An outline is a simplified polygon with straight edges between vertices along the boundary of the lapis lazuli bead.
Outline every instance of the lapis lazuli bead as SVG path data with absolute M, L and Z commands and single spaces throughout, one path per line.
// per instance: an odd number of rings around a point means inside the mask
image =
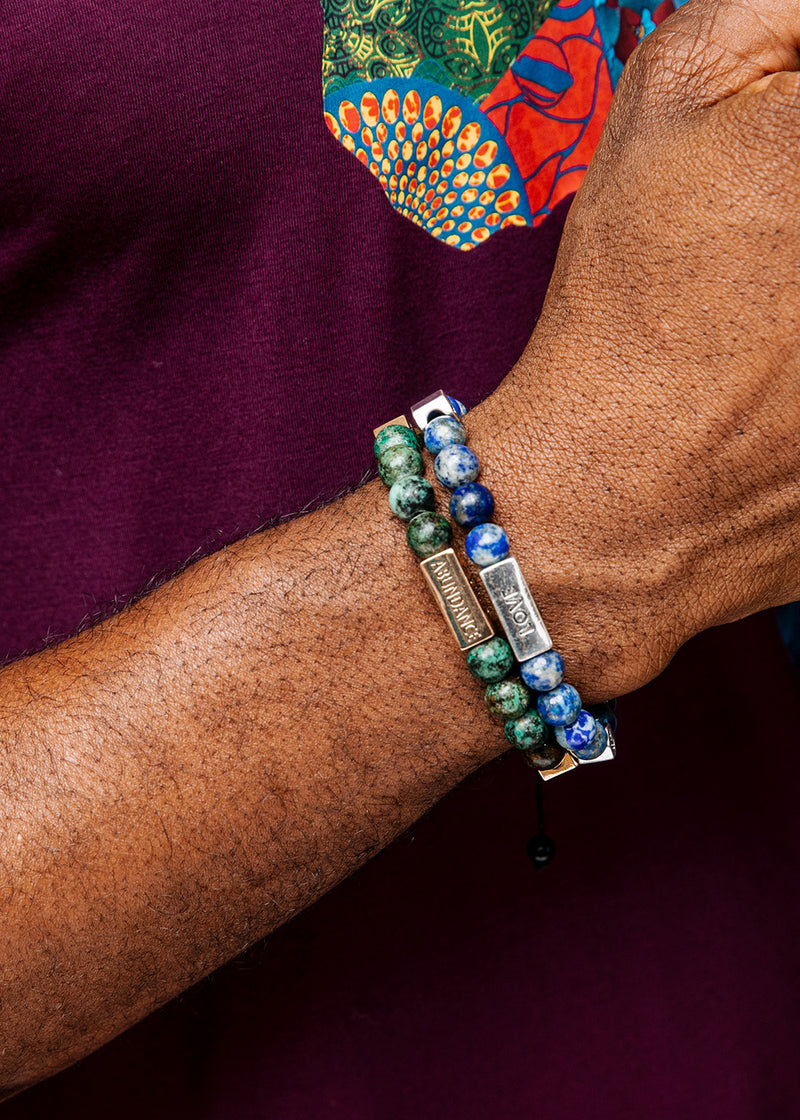
M 467 535 L 465 539 L 465 549 L 469 559 L 479 566 L 484 567 L 504 559 L 508 556 L 510 549 L 509 540 L 504 530 L 496 524 L 489 522 L 475 527 Z
M 434 463 L 434 469 L 436 477 L 442 485 L 450 489 L 454 489 L 476 479 L 480 470 L 478 458 L 472 450 L 463 445 L 452 444 L 446 447 L 437 454 Z
M 562 682 L 564 670 L 563 660 L 558 652 L 554 650 L 549 650 L 521 663 L 520 674 L 527 685 L 535 691 L 544 692 L 554 689 Z
M 537 703 L 538 710 L 544 721 L 552 726 L 565 726 L 575 721 L 581 709 L 581 700 L 578 692 L 574 687 L 566 683 L 562 683 L 555 688 L 539 695 Z
M 601 703 L 589 707 L 588 709 L 598 722 L 604 724 L 602 725 L 611 730 L 612 734 L 617 730 L 617 720 L 614 709 L 611 701 Z
M 573 753 L 583 750 L 589 746 L 593 739 L 598 725 L 593 716 L 587 711 L 582 709 L 579 713 L 577 719 L 567 726 L 556 726 L 554 730 L 555 738 L 563 748 Z
M 602 724 L 598 722 L 596 726 L 595 734 L 589 743 L 585 747 L 572 749 L 571 752 L 577 758 L 584 761 L 590 761 L 600 756 L 605 750 L 608 744 L 606 731 Z
M 470 482 L 454 490 L 449 505 L 450 513 L 455 522 L 463 528 L 470 529 L 478 525 L 491 521 L 494 510 L 494 499 L 488 488 L 477 482 Z
M 459 420 L 451 416 L 438 416 L 431 420 L 426 427 L 424 433 L 424 442 L 428 451 L 435 455 L 448 446 L 455 445 L 462 445 L 466 443 L 466 432 Z
M 466 415 L 468 410 L 462 402 L 455 398 L 448 395 L 447 399 L 454 411 L 457 417 L 462 418 Z

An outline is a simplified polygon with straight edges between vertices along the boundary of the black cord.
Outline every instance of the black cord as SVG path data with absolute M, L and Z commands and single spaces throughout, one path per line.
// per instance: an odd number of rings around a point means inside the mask
M 534 777 L 536 789 L 536 804 L 537 834 L 530 839 L 526 847 L 526 853 L 536 869 L 541 870 L 548 866 L 555 856 L 555 845 L 551 837 L 547 835 L 544 829 L 543 782 L 537 773 Z

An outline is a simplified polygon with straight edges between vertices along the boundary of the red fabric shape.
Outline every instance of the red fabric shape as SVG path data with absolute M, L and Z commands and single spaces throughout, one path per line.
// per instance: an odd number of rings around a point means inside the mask
M 549 18 L 520 54 L 519 58 L 539 61 L 564 74 L 566 88 L 558 91 L 521 79 L 515 71 L 516 63 L 510 68 L 483 102 L 481 108 L 504 135 L 526 184 L 526 190 L 535 225 L 539 224 L 559 201 L 576 190 L 598 142 L 613 92 L 594 11 L 590 8 L 572 22 Z

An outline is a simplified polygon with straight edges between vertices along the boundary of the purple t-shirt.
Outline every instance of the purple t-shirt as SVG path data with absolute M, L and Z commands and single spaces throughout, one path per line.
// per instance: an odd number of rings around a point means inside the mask
M 542 227 L 503 230 L 469 254 L 438 243 L 387 205 L 382 188 L 330 134 L 321 114 L 321 15 L 316 0 L 256 5 L 247 0 L 110 0 L 100 6 L 81 0 L 10 1 L 0 12 L 0 293 L 3 458 L 0 468 L 0 659 L 18 656 L 120 607 L 152 581 L 273 519 L 297 513 L 359 483 L 370 464 L 371 427 L 440 385 L 473 405 L 493 389 L 519 356 L 536 321 L 558 242 L 563 205 Z M 474 775 L 365 868 L 247 954 L 69 1071 L 2 1106 L 4 1118 L 70 1117 L 403 1120 L 408 1117 L 574 1120 L 785 1120 L 800 1113 L 795 1037 L 799 980 L 794 964 L 799 837 L 795 822 L 800 694 L 770 616 L 696 638 L 657 682 L 621 703 L 620 759 L 547 787 L 548 828 L 560 848 L 553 867 L 537 875 L 523 853 L 532 824 L 533 784 L 519 757 L 507 756 Z M 768 720 L 758 692 L 770 683 Z

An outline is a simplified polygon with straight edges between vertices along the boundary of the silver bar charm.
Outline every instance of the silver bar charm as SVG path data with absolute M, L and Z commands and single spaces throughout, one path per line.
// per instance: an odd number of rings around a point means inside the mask
M 552 642 L 537 607 L 521 572 L 518 562 L 512 556 L 482 569 L 480 573 L 517 661 L 523 661 L 552 648 Z
M 467 650 L 493 636 L 494 631 L 471 587 L 458 559 L 453 549 L 446 549 L 422 561 L 420 566 L 437 603 L 461 649 Z

